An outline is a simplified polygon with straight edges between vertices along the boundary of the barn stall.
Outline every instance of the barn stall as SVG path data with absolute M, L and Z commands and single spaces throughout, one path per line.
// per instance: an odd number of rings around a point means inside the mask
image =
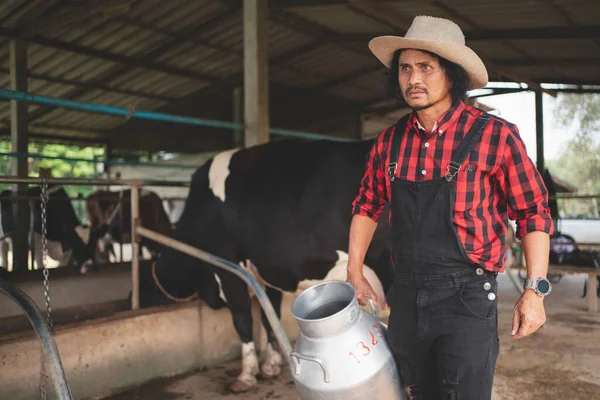
M 136 151 L 205 154 L 287 137 L 348 141 L 371 137 L 406 113 L 382 98 L 383 67 L 367 52 L 366 41 L 377 34 L 405 30 L 414 15 L 431 14 L 458 20 L 473 48 L 485 56 L 492 83 L 483 91 L 471 94 L 473 99 L 496 94 L 524 91 L 535 92 L 538 120 L 538 149 L 543 147 L 542 94 L 554 96 L 560 92 L 598 92 L 597 60 L 591 57 L 597 50 L 599 8 L 593 1 L 582 2 L 577 7 L 552 1 L 550 8 L 516 1 L 490 8 L 475 1 L 464 2 L 463 9 L 446 2 L 342 1 L 171 1 L 30 1 L 4 3 L 0 9 L 3 40 L 1 50 L 11 62 L 2 71 L 2 133 L 12 138 L 13 173 L 15 178 L 27 178 L 27 143 L 29 139 L 105 146 L 107 177 L 114 178 L 120 157 Z M 76 270 L 58 268 L 50 272 L 52 311 L 56 340 L 75 398 L 98 398 L 161 377 L 171 376 L 239 357 L 239 342 L 226 312 L 213 312 L 200 302 L 139 311 L 126 297 L 135 286 L 136 267 L 127 262 L 102 266 L 97 273 L 82 275 Z M 3 334 L 0 340 L 2 387 L 11 399 L 34 397 L 39 387 L 39 345 L 17 307 L 3 302 L 0 306 Z M 15 231 L 14 269 L 9 277 L 41 306 L 45 303 L 43 271 L 27 270 L 26 231 Z M 292 297 L 285 298 L 283 326 L 291 341 L 298 332 L 289 311 Z M 120 168 L 124 179 L 150 179 L 155 167 L 138 165 L 146 174 Z M 165 196 L 183 196 L 185 192 L 150 186 Z M 141 259 L 139 269 L 149 268 L 150 263 Z M 494 24 L 480 23 L 494 14 Z M 563 58 L 562 49 L 568 48 L 570 59 Z M 155 120 L 142 119 L 146 110 Z M 98 183 L 99 187 L 111 186 L 108 180 Z M 543 168 L 543 157 L 538 157 L 538 167 Z M 14 188 L 23 191 L 25 180 Z M 181 169 L 181 176 L 194 170 Z

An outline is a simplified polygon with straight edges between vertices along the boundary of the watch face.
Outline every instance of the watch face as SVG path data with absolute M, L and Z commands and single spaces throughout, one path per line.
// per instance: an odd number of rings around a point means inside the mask
M 550 284 L 548 281 L 544 280 L 541 280 L 537 281 L 537 288 L 540 293 L 545 294 L 549 292 L 550 288 Z

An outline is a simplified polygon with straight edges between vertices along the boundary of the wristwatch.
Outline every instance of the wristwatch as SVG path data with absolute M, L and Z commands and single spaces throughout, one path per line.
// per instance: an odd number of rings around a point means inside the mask
M 533 289 L 538 295 L 542 296 L 546 296 L 552 292 L 552 286 L 546 277 L 540 277 L 535 279 L 526 279 L 524 285 L 524 289 Z

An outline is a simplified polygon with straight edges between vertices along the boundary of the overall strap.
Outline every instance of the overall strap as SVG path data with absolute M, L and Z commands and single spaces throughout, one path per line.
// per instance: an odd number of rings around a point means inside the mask
M 409 118 L 410 114 L 407 114 L 398 120 L 398 122 L 396 123 L 392 137 L 392 142 L 390 150 L 391 151 L 389 160 L 390 161 L 387 167 L 388 174 L 390 181 L 394 181 L 397 168 L 397 161 L 399 157 L 399 154 L 401 139 L 406 130 L 407 122 Z
M 491 114 L 483 112 L 476 120 L 461 142 L 452 159 L 448 164 L 445 178 L 449 183 L 453 179 L 460 169 L 461 166 L 471 151 L 473 147 L 479 140 L 485 127 L 491 118 Z

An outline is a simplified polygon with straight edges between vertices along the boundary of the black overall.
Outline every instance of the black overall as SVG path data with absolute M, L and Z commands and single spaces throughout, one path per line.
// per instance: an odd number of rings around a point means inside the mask
M 388 332 L 390 344 L 397 361 L 405 385 L 411 388 L 414 399 L 458 399 L 481 400 L 490 399 L 494 372 L 499 347 L 497 329 L 496 275 L 471 262 L 468 258 L 453 223 L 454 204 L 456 196 L 456 175 L 474 145 L 480 140 L 483 129 L 491 116 L 485 112 L 476 121 L 453 154 L 445 177 L 417 182 L 399 179 L 394 176 L 398 158 L 401 136 L 405 131 L 406 117 L 399 121 L 392 141 L 391 162 L 387 169 L 391 180 L 391 194 L 393 241 L 393 259 L 395 267 L 395 283 L 388 294 L 388 302 L 391 307 Z

